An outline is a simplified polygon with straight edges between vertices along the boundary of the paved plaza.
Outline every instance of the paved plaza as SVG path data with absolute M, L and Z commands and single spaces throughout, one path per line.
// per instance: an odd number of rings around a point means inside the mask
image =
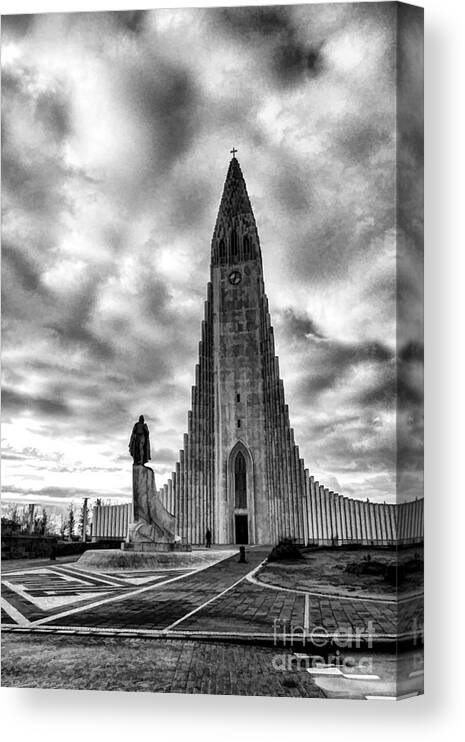
M 422 597 L 405 597 L 400 604 L 392 599 L 310 593 L 264 584 L 257 579 L 257 572 L 270 550 L 264 546 L 247 549 L 247 563 L 240 563 L 238 554 L 224 558 L 220 551 L 217 563 L 207 567 L 157 570 L 91 571 L 76 561 L 65 561 L 3 565 L 2 583 L 3 684 L 24 686 L 156 690 L 170 692 L 351 697 L 392 697 L 399 694 L 394 686 L 396 637 L 415 639 L 414 632 L 421 630 Z M 402 693 L 415 695 L 420 689 L 422 676 L 412 646 L 404 675 L 407 681 Z M 364 663 L 370 658 L 370 671 L 337 666 L 349 652 Z M 65 678 L 62 666 L 70 652 L 77 665 Z M 47 666 L 46 678 L 39 675 L 42 667 Z M 137 660 L 134 647 L 142 648 Z M 137 683 L 132 677 L 139 667 Z M 313 657 L 321 657 L 315 667 Z
M 240 563 L 237 555 L 224 559 L 219 551 L 219 562 L 209 567 L 198 569 L 137 570 L 102 572 L 91 571 L 80 566 L 79 562 L 43 564 L 39 566 L 5 567 L 2 576 L 2 625 L 5 630 L 74 630 L 93 633 L 128 632 L 142 635 L 195 636 L 273 640 L 291 632 L 298 638 L 302 632 L 352 633 L 363 636 L 369 631 L 375 643 L 393 641 L 397 638 L 412 638 L 414 632 L 421 631 L 422 596 L 404 597 L 400 603 L 391 598 L 373 598 L 326 595 L 321 592 L 307 592 L 259 583 L 254 574 L 268 553 L 267 548 L 255 547 L 247 550 L 247 563 Z

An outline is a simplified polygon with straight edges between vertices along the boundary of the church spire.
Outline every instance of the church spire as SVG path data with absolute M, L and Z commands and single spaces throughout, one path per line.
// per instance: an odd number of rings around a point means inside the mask
M 237 150 L 233 148 L 222 196 L 212 241 L 212 258 L 213 264 L 226 263 L 231 264 L 260 257 L 260 248 L 256 224 L 242 171 L 236 155 Z
M 245 182 L 239 162 L 234 155 L 230 162 L 227 174 L 220 206 L 219 215 L 225 218 L 232 218 L 241 215 L 252 214 L 252 209 L 248 195 Z

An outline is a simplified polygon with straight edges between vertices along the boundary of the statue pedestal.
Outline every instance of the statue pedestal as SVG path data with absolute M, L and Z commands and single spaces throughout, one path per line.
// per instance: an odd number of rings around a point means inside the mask
M 120 545 L 122 550 L 129 551 L 151 552 L 164 551 L 191 551 L 191 546 L 181 544 L 181 538 L 176 535 L 175 516 L 168 512 L 162 503 L 156 491 L 155 484 L 155 478 L 153 470 L 149 467 L 141 465 L 133 465 L 133 520 L 129 527 L 128 539 Z
M 193 550 L 190 544 L 182 544 L 181 541 L 172 543 L 160 542 L 138 541 L 126 541 L 121 543 L 121 550 L 126 552 L 149 553 L 174 552 L 189 552 Z

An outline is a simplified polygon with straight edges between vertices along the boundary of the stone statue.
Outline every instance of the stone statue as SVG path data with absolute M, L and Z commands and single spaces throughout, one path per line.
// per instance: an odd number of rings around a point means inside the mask
M 140 415 L 138 422 L 134 425 L 129 443 L 129 451 L 134 461 L 134 465 L 142 465 L 151 459 L 149 430 L 143 415 Z
M 131 521 L 129 525 L 127 539 L 122 546 L 123 550 L 144 551 L 159 551 L 190 550 L 190 546 L 181 544 L 181 539 L 176 533 L 176 520 L 175 515 L 169 512 L 163 504 L 162 500 L 156 489 L 154 470 L 144 464 L 151 459 L 149 430 L 142 414 L 134 425 L 129 443 L 129 451 L 133 459 L 132 475 L 133 481 L 133 504 Z

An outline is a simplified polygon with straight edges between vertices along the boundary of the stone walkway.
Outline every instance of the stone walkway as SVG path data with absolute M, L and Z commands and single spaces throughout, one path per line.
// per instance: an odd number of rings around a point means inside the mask
M 372 634 L 374 642 L 394 641 L 400 635 L 419 636 L 422 628 L 422 597 L 405 600 L 398 605 L 368 600 L 334 596 L 318 596 L 273 588 L 249 581 L 250 574 L 266 556 L 269 550 L 258 547 L 247 550 L 247 564 L 240 564 L 236 555 L 200 571 L 183 570 L 98 574 L 80 569 L 78 564 L 47 564 L 34 568 L 25 565 L 20 572 L 3 574 L 2 605 L 2 622 L 4 630 L 64 630 L 94 632 L 122 632 L 180 637 L 199 636 L 248 640 L 288 641 L 290 633 L 300 639 L 304 626 L 307 634 L 322 635 Z
M 326 661 L 316 653 L 308 654 L 278 647 L 274 648 L 196 640 L 148 639 L 122 637 L 26 634 L 7 633 L 2 638 L 2 686 L 56 688 L 214 694 L 226 695 L 316 697 L 369 699 L 397 699 L 415 696 L 423 692 L 423 656 L 419 650 L 399 654 L 374 652 L 338 652 Z
M 275 669 L 273 661 L 276 652 L 271 648 L 255 647 L 210 642 L 114 638 L 30 634 L 26 635 L 8 634 L 2 638 L 2 686 L 13 687 L 65 688 L 71 689 L 142 691 L 174 693 L 261 696 L 325 697 L 325 693 L 319 688 L 311 675 L 304 670 L 297 672 L 293 669 Z

